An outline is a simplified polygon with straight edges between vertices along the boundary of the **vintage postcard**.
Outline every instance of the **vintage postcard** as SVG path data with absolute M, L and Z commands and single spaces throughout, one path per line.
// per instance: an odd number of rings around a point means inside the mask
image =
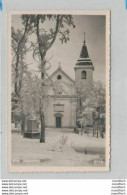
M 75 10 L 71 11 L 67 10 L 51 11 L 10 11 L 8 14 L 8 108 L 8 172 L 77 172 L 94 171 L 92 172 L 110 171 L 110 10 Z

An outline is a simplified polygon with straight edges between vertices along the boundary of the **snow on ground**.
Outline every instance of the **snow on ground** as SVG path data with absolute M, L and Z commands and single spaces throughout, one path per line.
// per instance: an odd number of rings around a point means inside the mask
M 46 129 L 46 143 L 40 143 L 38 139 L 23 138 L 22 134 L 16 133 L 12 133 L 12 162 L 16 162 L 14 164 L 20 165 L 15 161 L 21 160 L 25 161 L 29 160 L 29 162 L 28 163 L 24 163 L 24 165 L 30 165 L 53 166 L 94 166 L 94 160 L 96 160 L 104 158 L 105 143 L 105 139 L 99 138 L 90 137 L 86 135 L 75 134 L 71 131 L 73 130 L 56 129 L 58 130 L 50 129 Z M 95 166 L 104 166 L 104 163 L 100 164 Z

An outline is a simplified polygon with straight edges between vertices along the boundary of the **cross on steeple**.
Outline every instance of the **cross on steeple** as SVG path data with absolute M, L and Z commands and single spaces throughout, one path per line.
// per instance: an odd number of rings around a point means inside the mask
M 61 63 L 59 61 L 59 66 L 57 67 L 61 69 Z

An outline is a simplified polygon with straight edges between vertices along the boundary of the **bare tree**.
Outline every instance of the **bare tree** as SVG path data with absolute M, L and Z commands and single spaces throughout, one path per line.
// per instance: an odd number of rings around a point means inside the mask
M 22 86 L 23 84 L 23 77 L 25 73 L 27 70 L 27 65 L 25 62 L 25 56 L 27 53 L 32 47 L 32 42 L 31 44 L 28 40 L 29 36 L 33 33 L 33 28 L 32 24 L 31 19 L 28 15 L 24 15 L 23 17 L 22 15 L 22 21 L 23 29 L 17 29 L 17 30 L 12 27 L 11 34 L 12 39 L 11 43 L 12 49 L 12 79 L 13 77 L 12 81 L 14 85 L 14 91 L 12 94 L 13 109 L 14 116 L 16 116 L 19 110 L 18 111 L 14 110 L 19 108 L 18 104 L 20 100 Z M 21 131 L 24 132 L 25 124 L 25 116 L 23 112 L 23 109 L 20 109 L 21 112 L 19 113 L 21 120 Z
M 34 46 L 34 49 L 33 56 L 35 60 L 39 59 L 39 69 L 41 73 L 42 85 L 42 91 L 44 88 L 45 82 L 42 82 L 45 80 L 46 72 L 46 66 L 47 64 L 46 55 L 48 51 L 52 46 L 55 42 L 57 37 L 60 39 L 61 43 L 63 43 L 69 41 L 69 33 L 68 26 L 76 27 L 74 25 L 72 16 L 68 15 L 36 15 L 34 16 L 35 17 L 31 16 L 33 20 L 35 28 L 36 33 L 37 41 Z M 40 109 L 39 111 L 40 115 L 41 127 L 41 131 L 40 142 L 45 142 L 45 124 L 44 107 L 44 103 L 40 104 Z M 45 24 L 47 23 L 50 22 L 52 27 L 48 29 L 45 28 Z

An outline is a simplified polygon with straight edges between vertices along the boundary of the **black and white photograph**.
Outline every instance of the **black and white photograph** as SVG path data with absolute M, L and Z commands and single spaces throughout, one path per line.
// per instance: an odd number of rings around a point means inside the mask
M 11 172 L 70 172 L 74 171 L 78 172 L 93 171 L 109 171 L 110 163 L 110 12 L 109 10 L 55 11 L 50 11 L 13 11 L 8 13 L 8 170 Z

